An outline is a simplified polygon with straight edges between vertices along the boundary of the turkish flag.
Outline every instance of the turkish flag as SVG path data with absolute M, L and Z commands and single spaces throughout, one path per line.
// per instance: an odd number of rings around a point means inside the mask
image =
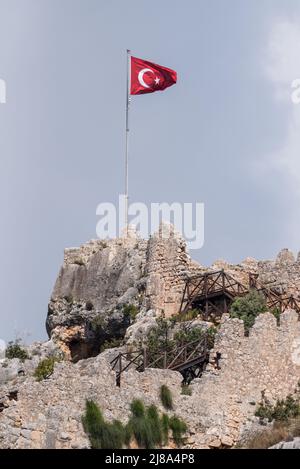
M 177 82 L 177 75 L 176 71 L 135 57 L 131 57 L 131 84 L 130 91 L 131 95 L 151 93 L 157 91 L 161 91 L 173 85 Z

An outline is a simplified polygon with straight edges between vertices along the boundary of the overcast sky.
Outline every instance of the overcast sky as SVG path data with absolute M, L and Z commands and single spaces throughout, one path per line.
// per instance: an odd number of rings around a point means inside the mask
M 134 97 L 131 111 L 130 172 L 130 201 L 153 202 L 205 202 L 205 246 L 192 254 L 200 263 L 209 264 L 220 257 L 235 263 L 249 256 L 261 259 L 274 257 L 281 248 L 300 249 L 299 229 L 300 177 L 300 107 L 291 102 L 291 82 L 300 76 L 300 8 L 298 0 L 214 0 L 209 2 L 201 0 L 0 0 L 0 77 L 7 83 L 7 104 L 0 104 L 1 278 L 0 338 L 7 340 L 21 334 L 28 341 L 46 338 L 45 323 L 48 300 L 62 261 L 64 248 L 79 245 L 96 236 L 96 206 L 101 202 L 115 202 L 123 190 L 126 48 L 131 48 L 135 55 L 174 69 L 178 72 L 178 84 L 161 93 Z

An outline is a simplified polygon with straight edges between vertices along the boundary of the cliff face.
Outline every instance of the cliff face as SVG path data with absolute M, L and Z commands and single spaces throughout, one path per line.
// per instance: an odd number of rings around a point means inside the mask
M 146 254 L 146 243 L 140 240 L 132 239 L 112 240 L 106 243 L 99 241 L 91 242 L 78 249 L 66 249 L 64 262 L 55 285 L 49 305 L 46 324 L 48 333 L 61 347 L 68 358 L 78 359 L 96 355 L 104 341 L 124 336 L 129 321 L 123 314 L 122 306 L 129 303 L 138 305 L 140 301 L 140 293 L 143 287 L 142 277 Z

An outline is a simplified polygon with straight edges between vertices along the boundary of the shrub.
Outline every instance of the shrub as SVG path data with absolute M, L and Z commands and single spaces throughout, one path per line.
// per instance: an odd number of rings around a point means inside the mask
M 243 320 L 244 324 L 245 331 L 248 335 L 250 329 L 254 325 L 256 317 L 267 310 L 266 300 L 262 294 L 256 290 L 252 289 L 248 294 L 243 297 L 236 298 L 233 302 L 230 309 L 230 318 L 237 318 Z
M 6 358 L 11 359 L 17 358 L 23 361 L 30 358 L 29 357 L 28 353 L 21 345 L 21 341 L 20 339 L 16 339 L 13 343 L 13 341 L 9 342 L 5 352 L 5 356 Z
M 35 370 L 34 375 L 36 377 L 37 381 L 41 381 L 45 379 L 47 379 L 53 374 L 55 365 L 59 360 L 57 357 L 50 357 L 42 360 L 40 362 Z
M 169 421 L 169 426 L 172 431 L 173 438 L 177 446 L 181 446 L 183 443 L 183 436 L 186 431 L 187 431 L 187 427 L 186 423 L 177 417 L 176 416 L 172 416 Z
M 115 419 L 112 423 L 105 422 L 102 413 L 97 404 L 92 401 L 86 401 L 86 411 L 84 416 L 82 419 L 83 426 L 85 431 L 88 435 L 93 449 L 119 449 L 123 447 L 124 439 L 124 428 L 121 422 Z
M 288 430 L 285 426 L 281 424 L 271 428 L 267 428 L 262 431 L 257 432 L 248 439 L 238 444 L 236 448 L 251 449 L 267 449 L 280 442 L 289 439 L 290 435 Z
M 280 321 L 281 313 L 279 308 L 274 308 L 271 312 L 274 316 L 276 318 L 277 324 L 278 325 L 280 325 Z
M 262 420 L 266 419 L 271 423 L 274 419 L 276 422 L 281 421 L 287 421 L 300 415 L 300 410 L 299 399 L 294 398 L 290 395 L 284 400 L 278 400 L 274 406 L 264 402 L 260 403 L 260 404 L 255 413 L 255 416 L 259 417 L 261 421 Z
M 204 331 L 202 328 L 196 327 L 192 328 L 188 327 L 182 327 L 179 331 L 175 333 L 174 338 L 175 346 L 187 344 L 193 342 L 199 341 L 206 336 L 207 338 L 207 345 L 209 349 L 213 348 L 214 344 L 215 337 L 217 330 L 215 327 L 210 327 Z
M 108 433 L 110 437 L 110 442 L 108 447 L 106 448 L 111 449 L 115 449 L 122 448 L 124 444 L 124 435 L 125 431 L 122 423 L 118 420 L 114 420 L 111 424 L 107 424 L 108 428 Z
M 133 435 L 133 431 L 132 422 L 130 422 L 132 421 L 128 422 L 124 429 L 124 442 L 126 446 L 129 446 Z
M 129 304 L 131 305 L 125 305 L 123 308 L 123 313 L 124 317 L 131 320 L 132 321 L 134 321 L 136 317 L 139 312 L 139 310 L 135 305 Z
M 133 417 L 131 421 L 131 427 L 133 431 L 133 435 L 139 447 L 139 448 L 152 449 L 156 447 L 155 440 L 149 420 L 144 416 L 140 418 Z
M 144 416 L 145 414 L 145 409 L 144 405 L 142 401 L 138 399 L 134 399 L 136 400 L 133 400 L 130 406 L 130 410 L 131 410 L 133 416 L 139 418 Z
M 173 405 L 172 394 L 170 390 L 166 385 L 162 385 L 160 389 L 160 398 L 163 405 L 167 410 L 171 410 L 173 409 Z
M 131 413 L 128 423 L 124 426 L 120 421 L 116 420 L 111 423 L 106 422 L 103 417 L 102 413 L 97 404 L 92 401 L 86 401 L 86 407 L 85 414 L 82 419 L 83 426 L 85 431 L 89 437 L 92 449 L 121 449 L 124 445 L 129 446 L 133 437 L 139 448 L 153 449 L 168 443 L 169 431 L 171 429 L 175 443 L 179 446 L 182 444 L 182 436 L 186 429 L 186 424 L 175 416 L 170 418 L 165 414 L 160 418 L 157 408 L 153 405 L 146 408 L 141 400 L 135 399 L 130 405 Z
M 166 445 L 168 441 L 169 437 L 169 417 L 167 414 L 163 414 L 162 417 L 161 421 L 162 435 L 162 440 L 164 445 Z
M 97 334 L 100 333 L 103 329 L 105 325 L 105 320 L 103 316 L 99 314 L 92 319 L 90 325 L 92 331 Z

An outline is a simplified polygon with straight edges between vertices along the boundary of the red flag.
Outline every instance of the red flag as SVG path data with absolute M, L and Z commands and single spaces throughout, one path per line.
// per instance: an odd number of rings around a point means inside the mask
M 131 89 L 130 91 L 131 95 L 150 93 L 157 91 L 161 91 L 173 85 L 177 82 L 177 75 L 176 71 L 135 57 L 131 57 Z

